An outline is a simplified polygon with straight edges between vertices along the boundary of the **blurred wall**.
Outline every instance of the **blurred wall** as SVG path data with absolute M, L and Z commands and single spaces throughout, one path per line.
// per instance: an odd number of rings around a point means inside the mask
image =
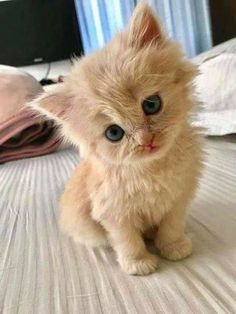
M 210 10 L 211 22 L 212 30 L 213 44 L 216 45 L 229 39 L 236 37 L 236 0 L 209 0 L 210 6 Z

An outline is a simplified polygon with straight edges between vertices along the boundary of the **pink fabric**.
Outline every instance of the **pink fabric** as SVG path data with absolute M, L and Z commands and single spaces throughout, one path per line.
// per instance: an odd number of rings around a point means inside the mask
M 39 93 L 43 91 L 41 85 L 30 75 L 15 68 L 4 66 L 0 66 L 0 163 L 22 158 L 38 156 L 53 152 L 57 149 L 60 143 L 56 130 L 53 125 L 52 121 L 47 121 L 31 112 L 26 106 L 24 105 Z

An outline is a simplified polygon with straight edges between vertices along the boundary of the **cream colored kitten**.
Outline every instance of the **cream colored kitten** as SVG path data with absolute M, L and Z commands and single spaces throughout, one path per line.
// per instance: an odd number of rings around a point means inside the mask
M 201 168 L 201 149 L 199 137 L 195 129 L 190 125 L 189 118 L 193 105 L 191 90 L 191 82 L 196 72 L 194 67 L 183 56 L 177 44 L 167 38 L 148 5 L 141 4 L 136 8 L 126 32 L 117 34 L 111 43 L 101 50 L 76 61 L 71 73 L 63 84 L 58 86 L 54 91 L 43 94 L 34 102 L 33 107 L 57 121 L 62 127 L 63 134 L 79 147 L 83 159 L 69 181 L 62 196 L 60 207 L 60 224 L 62 229 L 76 241 L 90 246 L 111 245 L 116 252 L 120 265 L 127 273 L 141 275 L 153 272 L 158 268 L 159 262 L 158 256 L 150 253 L 147 249 L 144 240 L 144 236 L 152 233 L 156 246 L 163 257 L 172 260 L 179 260 L 192 253 L 191 241 L 184 232 L 186 207 L 193 196 Z

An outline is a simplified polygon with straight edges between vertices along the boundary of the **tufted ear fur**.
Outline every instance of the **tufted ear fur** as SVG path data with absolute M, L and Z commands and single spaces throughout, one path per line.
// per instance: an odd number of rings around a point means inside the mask
M 54 87 L 49 91 L 43 93 L 30 103 L 29 104 L 29 105 L 33 110 L 45 115 L 50 118 L 55 120 L 60 123 L 66 116 L 70 107 L 71 100 L 65 88 L 64 88 L 61 83 L 59 86 Z
M 130 21 L 127 32 L 128 38 L 128 42 L 131 46 L 135 46 L 141 48 L 142 48 L 153 43 L 161 43 L 165 40 L 166 36 L 163 30 L 161 25 L 157 19 L 150 6 L 145 2 L 140 2 L 135 9 Z

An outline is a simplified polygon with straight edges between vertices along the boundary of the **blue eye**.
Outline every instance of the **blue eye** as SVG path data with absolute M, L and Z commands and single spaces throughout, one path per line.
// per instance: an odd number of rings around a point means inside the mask
M 143 101 L 142 106 L 143 110 L 146 115 L 152 115 L 157 113 L 161 110 L 162 104 L 162 102 L 160 96 L 156 95 L 154 95 L 147 98 Z
M 121 140 L 123 138 L 124 134 L 124 130 L 120 127 L 117 125 L 112 125 L 108 127 L 105 132 L 105 135 L 108 140 L 112 142 L 117 142 Z

